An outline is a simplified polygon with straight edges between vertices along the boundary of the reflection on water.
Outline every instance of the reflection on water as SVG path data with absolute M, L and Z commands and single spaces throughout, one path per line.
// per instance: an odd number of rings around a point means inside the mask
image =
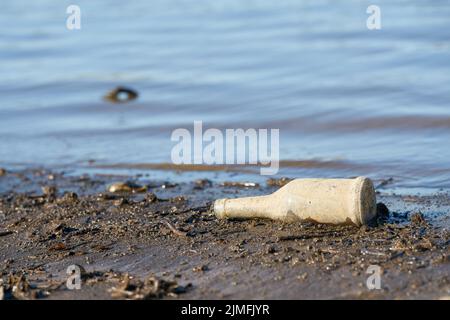
M 344 168 L 304 168 L 300 166 L 288 166 L 281 171 L 295 175 L 346 176 L 365 174 L 377 178 L 394 176 L 406 186 L 439 187 L 450 188 L 450 11 L 450 1 L 377 1 L 382 11 L 382 31 L 369 31 L 366 27 L 366 10 L 371 1 L 294 1 L 164 0 L 123 2 L 113 5 L 108 1 L 77 0 L 82 12 L 82 30 L 69 32 L 65 27 L 66 7 L 73 2 L 44 0 L 34 3 L 22 0 L 4 2 L 0 11 L 0 156 L 2 165 L 17 163 L 56 165 L 71 164 L 93 159 L 101 163 L 162 163 L 170 161 L 170 132 L 179 126 L 191 129 L 194 120 L 203 120 L 205 127 L 228 128 L 280 128 L 280 157 L 285 160 L 314 160 L 318 163 L 341 162 L 346 164 Z M 100 98 L 116 85 L 127 85 L 139 91 L 139 100 L 127 104 L 111 105 Z

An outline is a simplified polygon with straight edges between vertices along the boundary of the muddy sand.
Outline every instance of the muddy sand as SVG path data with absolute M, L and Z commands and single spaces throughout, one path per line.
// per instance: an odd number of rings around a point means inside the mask
M 218 198 L 266 194 L 274 191 L 286 181 L 271 180 L 264 184 L 244 184 L 205 180 L 179 183 L 146 180 L 145 176 L 118 176 L 98 174 L 75 176 L 40 169 L 19 171 L 2 171 L 0 175 L 0 251 L 1 271 L 0 298 L 5 299 L 310 299 L 447 299 L 450 295 L 450 234 L 449 229 L 450 197 L 445 192 L 429 196 L 400 196 L 378 192 L 379 216 L 371 226 L 333 226 L 302 222 L 288 224 L 265 220 L 237 221 L 220 221 L 211 212 L 212 201 Z M 80 266 L 83 273 L 81 290 L 69 290 L 66 285 L 67 269 L 72 265 Z M 381 269 L 381 289 L 369 290 L 366 285 L 369 265 L 378 265 Z M 108 192 L 108 186 L 117 181 L 132 182 L 116 186 L 116 192 Z

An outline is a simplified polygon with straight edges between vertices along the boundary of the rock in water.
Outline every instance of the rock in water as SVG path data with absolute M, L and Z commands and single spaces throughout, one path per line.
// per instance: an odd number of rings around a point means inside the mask
M 114 103 L 118 103 L 127 102 L 135 99 L 138 97 L 138 93 L 136 91 L 129 88 L 123 87 L 118 87 L 108 92 L 104 97 L 104 99 Z
M 389 209 L 388 208 L 384 203 L 380 202 L 378 202 L 376 207 L 377 215 L 378 217 L 383 218 L 388 218 L 390 213 Z
M 118 183 L 114 183 L 107 188 L 108 192 L 115 193 L 121 193 L 119 192 L 126 193 L 131 193 L 131 192 L 135 193 L 146 192 L 148 188 L 146 187 L 148 186 L 141 186 L 137 184 L 130 182 L 116 182 Z

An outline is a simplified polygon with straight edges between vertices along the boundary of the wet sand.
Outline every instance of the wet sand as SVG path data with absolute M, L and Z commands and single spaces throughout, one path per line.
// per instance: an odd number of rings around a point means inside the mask
M 282 184 L 275 180 L 249 187 L 225 181 L 198 180 L 180 183 L 150 180 L 143 176 L 86 175 L 73 176 L 41 169 L 22 170 L 0 174 L 0 253 L 2 284 L 0 292 L 4 299 L 40 298 L 45 299 L 273 299 L 442 299 L 450 297 L 450 240 L 449 223 L 450 199 L 447 193 L 425 196 L 388 195 L 379 190 L 378 201 L 386 205 L 390 212 L 388 217 L 380 217 L 370 226 L 332 226 L 301 222 L 290 224 L 265 220 L 233 221 L 219 221 L 211 212 L 212 201 L 218 198 L 265 194 L 273 192 Z M 67 290 L 67 267 L 76 264 L 85 269 L 81 290 Z M 379 265 L 382 269 L 380 290 L 369 290 L 366 285 L 368 265 Z M 148 189 L 139 188 L 137 192 L 108 193 L 107 186 L 116 181 L 132 181 Z

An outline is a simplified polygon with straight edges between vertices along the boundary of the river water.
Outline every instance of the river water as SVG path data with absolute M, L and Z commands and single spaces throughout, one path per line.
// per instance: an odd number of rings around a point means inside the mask
M 0 12 L 0 165 L 8 168 L 15 165 L 73 167 L 94 159 L 97 164 L 114 164 L 171 163 L 171 132 L 178 127 L 192 130 L 194 120 L 202 120 L 205 128 L 280 128 L 280 158 L 289 164 L 281 168 L 279 175 L 339 177 L 367 175 L 375 179 L 393 178 L 394 187 L 407 189 L 450 190 L 450 1 L 376 1 L 381 10 L 381 30 L 367 30 L 367 8 L 372 1 L 326 0 L 307 1 L 167 0 L 113 2 L 104 0 L 36 1 L 15 0 L 2 3 Z M 112 104 L 101 99 L 105 93 L 119 84 L 133 88 L 140 93 L 138 100 L 123 104 Z M 81 30 L 66 29 L 66 7 L 76 3 L 81 9 Z

